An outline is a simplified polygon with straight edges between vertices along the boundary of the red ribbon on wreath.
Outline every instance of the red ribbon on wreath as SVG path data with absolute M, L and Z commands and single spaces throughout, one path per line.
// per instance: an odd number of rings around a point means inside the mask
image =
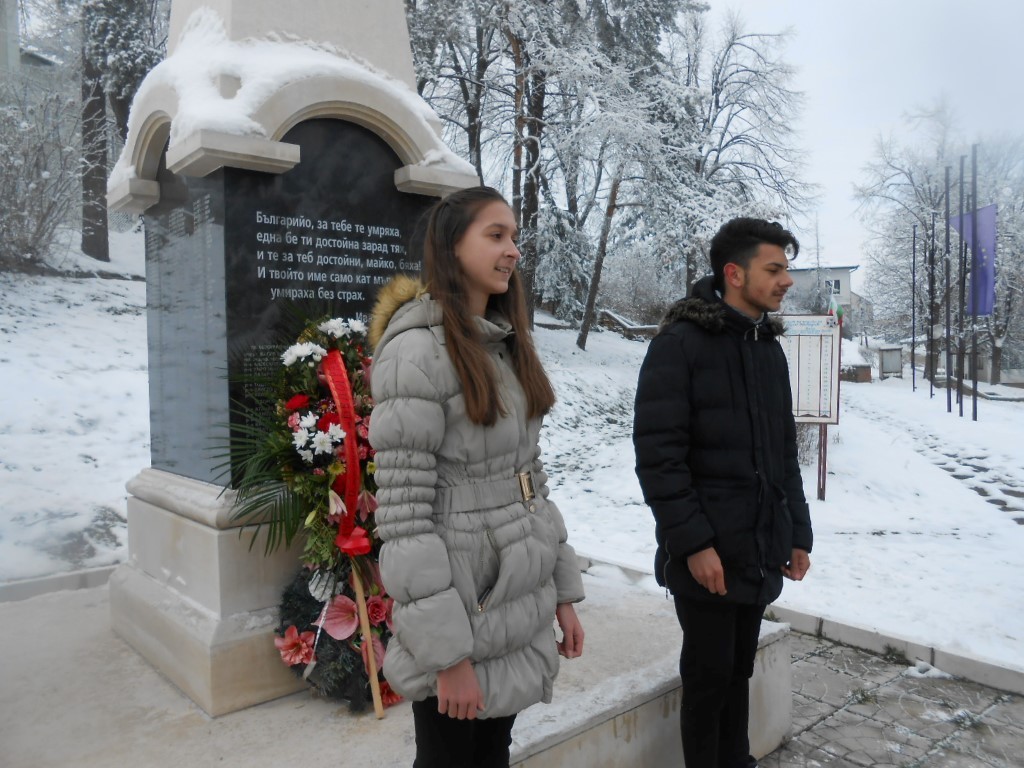
M 332 395 L 345 437 L 343 447 L 345 459 L 345 491 L 343 499 L 345 512 L 340 522 L 336 544 L 343 552 L 351 557 L 367 554 L 373 549 L 368 534 L 363 528 L 355 526 L 358 498 L 361 486 L 361 471 L 359 462 L 356 427 L 356 417 L 350 382 L 339 350 L 331 349 L 321 363 L 321 369 Z M 368 650 L 368 675 L 377 719 L 384 718 L 384 709 L 378 676 L 376 655 L 373 651 L 373 637 L 369 622 L 363 582 L 355 562 L 353 562 L 352 574 L 364 647 Z
M 332 349 L 322 361 L 321 368 L 332 395 L 345 437 L 343 447 L 345 462 L 344 504 L 345 512 L 339 525 L 339 533 L 347 538 L 353 531 L 361 482 L 356 429 L 356 415 L 352 397 L 351 386 L 341 354 L 338 350 Z

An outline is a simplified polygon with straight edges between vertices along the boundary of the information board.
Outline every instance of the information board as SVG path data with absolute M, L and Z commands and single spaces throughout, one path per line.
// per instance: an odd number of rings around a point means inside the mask
M 785 333 L 780 339 L 788 361 L 794 416 L 797 423 L 839 424 L 839 383 L 841 328 L 839 321 L 833 315 L 784 315 Z

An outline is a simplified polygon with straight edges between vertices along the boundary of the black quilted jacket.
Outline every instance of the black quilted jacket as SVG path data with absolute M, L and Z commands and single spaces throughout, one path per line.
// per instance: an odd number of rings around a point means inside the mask
M 670 308 L 640 370 L 635 406 L 634 439 L 637 473 L 645 500 L 655 516 L 658 547 L 655 564 L 658 581 L 676 594 L 691 598 L 766 604 L 776 599 L 782 590 L 781 566 L 788 562 L 793 546 L 810 551 L 812 544 L 811 523 L 800 474 L 786 358 L 775 338 L 782 333 L 782 322 L 772 317 L 754 322 L 727 306 L 713 291 L 710 277 L 697 281 L 690 295 Z M 691 577 L 685 558 L 710 545 L 715 547 L 725 567 L 727 596 L 712 595 Z

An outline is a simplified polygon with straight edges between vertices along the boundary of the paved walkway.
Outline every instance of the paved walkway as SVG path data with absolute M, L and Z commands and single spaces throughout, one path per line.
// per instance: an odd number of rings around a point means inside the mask
M 760 761 L 761 768 L 798 768 L 824 766 L 836 768 L 879 768 L 891 766 L 941 768 L 1006 768 L 1024 766 L 1024 699 L 970 682 L 949 678 L 908 676 L 909 663 L 902 659 L 889 659 L 796 632 L 790 637 L 793 660 L 793 728 L 791 741 Z
M 290 764 L 336 764 L 341 753 L 353 758 L 350 738 L 375 747 L 366 768 L 389 768 L 408 764 L 390 753 L 410 753 L 411 730 L 399 712 L 379 722 L 368 716 L 344 719 L 343 705 L 313 700 L 306 691 L 211 721 L 110 631 L 105 586 L 45 594 L 25 601 L 0 603 L 0 767 L 5 768 L 61 768 L 65 766 L 160 768 L 219 766 L 257 768 Z M 793 727 L 791 740 L 760 762 L 762 768 L 879 768 L 893 766 L 940 768 L 1024 768 L 1024 698 L 958 679 L 911 677 L 906 660 L 883 657 L 797 632 L 790 639 L 793 658 Z M 641 664 L 635 660 L 626 662 L 630 680 L 642 675 Z M 591 652 L 598 653 L 601 632 L 596 625 Z M 537 712 L 539 728 L 552 709 Z M 671 626 L 671 608 L 659 619 Z M 641 768 L 676 768 L 654 762 Z M 601 613 L 596 594 L 593 609 Z

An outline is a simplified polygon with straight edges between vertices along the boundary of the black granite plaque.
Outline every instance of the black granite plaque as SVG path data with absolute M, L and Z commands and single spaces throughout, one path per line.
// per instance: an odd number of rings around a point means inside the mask
M 434 198 L 398 192 L 393 175 L 402 162 L 383 140 L 364 127 L 338 120 L 318 119 L 298 124 L 282 140 L 301 146 L 301 162 L 287 173 L 276 175 L 227 168 L 202 179 L 179 179 L 165 174 L 166 198 L 146 215 L 153 466 L 204 481 L 223 480 L 214 444 L 226 445 L 227 423 L 237 424 L 229 400 L 257 402 L 262 394 L 251 381 L 276 372 L 284 346 L 292 342 L 298 318 L 321 314 L 366 320 L 378 288 L 398 272 L 419 273 L 421 258 L 409 251 L 414 227 Z

